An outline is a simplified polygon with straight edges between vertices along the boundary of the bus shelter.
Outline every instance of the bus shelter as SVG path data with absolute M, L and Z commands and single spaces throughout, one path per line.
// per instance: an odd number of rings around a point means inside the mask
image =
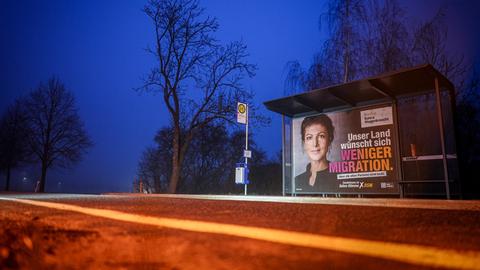
M 460 188 L 453 119 L 455 104 L 454 86 L 449 80 L 429 64 L 384 74 L 374 77 L 306 92 L 265 102 L 267 108 L 282 115 L 283 183 L 283 195 L 351 195 L 360 197 L 365 195 L 411 197 L 428 196 L 445 196 L 449 199 L 454 195 L 460 194 Z

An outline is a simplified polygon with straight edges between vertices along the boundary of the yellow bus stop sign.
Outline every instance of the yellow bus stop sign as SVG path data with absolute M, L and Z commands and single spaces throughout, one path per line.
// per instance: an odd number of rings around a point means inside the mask
M 239 102 L 237 104 L 237 122 L 239 123 L 246 124 L 247 122 L 248 108 L 247 104 Z

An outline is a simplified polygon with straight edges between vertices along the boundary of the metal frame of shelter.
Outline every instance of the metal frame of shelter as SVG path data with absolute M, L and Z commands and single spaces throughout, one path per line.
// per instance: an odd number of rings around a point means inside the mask
M 435 93 L 436 112 L 441 146 L 441 158 L 443 162 L 443 171 L 444 179 L 435 181 L 444 183 L 447 200 L 451 198 L 450 187 L 450 182 L 447 162 L 447 158 L 456 158 L 456 155 L 447 155 L 446 146 L 441 91 L 448 91 L 452 115 L 455 113 L 455 90 L 453 84 L 430 64 L 423 65 L 387 73 L 378 76 L 310 91 L 298 94 L 264 102 L 267 108 L 282 115 L 282 132 L 283 162 L 283 195 L 285 195 L 285 172 L 285 147 L 292 147 L 285 143 L 285 117 L 293 118 L 308 114 L 332 112 L 388 103 L 392 105 L 394 121 L 398 124 L 398 100 L 405 97 Z M 432 182 L 423 179 L 405 180 L 403 175 L 401 154 L 398 150 L 398 170 L 400 197 L 404 198 L 404 186 L 408 184 Z M 397 127 L 397 146 L 400 150 L 401 138 Z M 295 191 L 291 190 L 292 196 L 295 196 Z

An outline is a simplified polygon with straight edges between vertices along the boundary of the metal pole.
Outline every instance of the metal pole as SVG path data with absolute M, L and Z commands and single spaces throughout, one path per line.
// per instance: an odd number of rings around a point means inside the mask
M 452 140 L 455 144 L 456 165 L 457 169 L 458 170 L 461 159 L 458 154 L 458 133 L 459 135 L 458 124 L 455 123 L 458 119 L 458 117 L 456 107 L 456 102 L 455 89 L 450 87 L 448 87 L 450 106 L 451 115 L 453 123 L 454 130 L 454 134 Z M 463 199 L 463 187 L 462 183 L 461 172 L 457 172 L 456 178 L 458 179 L 459 195 L 460 199 Z
M 444 133 L 443 118 L 441 104 L 441 98 L 440 94 L 438 78 L 436 76 L 435 79 L 435 88 L 436 94 L 437 116 L 439 125 L 441 144 L 443 161 L 444 173 L 445 183 L 446 193 L 447 199 L 450 199 L 449 178 L 448 173 L 446 151 Z
M 395 98 L 392 102 L 393 115 L 394 119 L 394 128 L 396 131 L 396 135 L 397 139 L 395 145 L 396 148 L 398 153 L 397 156 L 397 163 L 396 161 L 397 169 L 397 178 L 399 182 L 403 181 L 402 155 L 401 152 L 402 152 L 401 145 L 402 145 L 400 141 L 401 137 L 399 129 L 400 123 L 399 125 L 398 114 L 397 100 Z M 403 183 L 399 183 L 400 194 L 400 198 L 404 198 L 404 188 Z
M 285 196 L 285 163 L 286 159 L 285 154 L 286 154 L 285 143 L 286 136 L 285 135 L 285 115 L 282 114 L 282 196 Z
M 291 191 L 291 195 L 292 197 L 296 197 L 296 183 L 295 178 L 293 174 L 293 165 L 292 165 L 294 161 L 293 158 L 293 152 L 292 154 L 293 148 L 293 131 L 294 133 L 293 126 L 293 120 L 291 117 L 289 120 L 289 146 L 288 144 L 289 150 L 289 161 L 291 165 L 290 166 L 289 173 L 290 171 Z
M 248 126 L 249 122 L 248 115 L 248 108 L 247 106 L 246 117 L 246 137 L 245 146 L 245 150 L 248 150 Z M 244 194 L 246 197 L 247 193 L 247 185 L 245 182 L 244 187 Z M 249 168 L 247 167 L 248 161 L 248 159 L 245 154 L 245 168 Z M 247 180 L 249 179 L 244 179 Z M 246 175 L 247 177 L 247 174 Z

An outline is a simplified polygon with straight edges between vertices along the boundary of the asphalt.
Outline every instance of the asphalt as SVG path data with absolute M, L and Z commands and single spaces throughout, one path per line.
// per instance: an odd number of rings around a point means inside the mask
M 155 195 L 112 194 L 104 195 L 44 194 L 0 194 L 0 269 L 227 269 L 480 269 L 480 202 L 474 201 L 315 198 L 297 197 Z M 52 207 L 28 204 L 28 201 L 53 203 Z M 432 249 L 439 254 L 429 261 L 425 258 Z M 301 237 L 309 237 L 315 241 L 300 242 Z M 352 249 L 347 245 L 359 245 L 359 249 Z M 387 250 L 401 254 L 389 256 Z M 103 212 L 93 211 L 98 209 L 107 210 Z

